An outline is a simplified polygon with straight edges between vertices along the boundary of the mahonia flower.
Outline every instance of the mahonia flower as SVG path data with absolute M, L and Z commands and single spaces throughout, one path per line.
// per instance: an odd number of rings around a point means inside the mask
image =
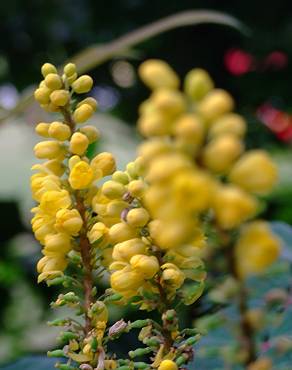
M 162 61 L 153 59 L 145 62 L 140 66 L 139 73 L 142 80 L 152 91 L 150 97 L 141 104 L 137 128 L 146 139 L 138 148 L 144 175 L 148 185 L 144 199 L 151 217 L 159 218 L 163 225 L 174 220 L 179 220 L 173 223 L 172 234 L 164 240 L 163 233 L 156 232 L 156 241 L 165 245 L 175 243 L 176 238 L 174 229 L 181 230 L 186 238 L 191 236 L 191 230 L 195 229 L 190 224 L 191 217 L 201 212 L 208 212 L 214 219 L 216 226 L 227 232 L 239 227 L 258 213 L 259 205 L 256 195 L 269 193 L 277 180 L 277 168 L 268 153 L 263 150 L 255 150 L 245 151 L 243 141 L 246 130 L 246 124 L 243 117 L 233 112 L 234 102 L 230 94 L 224 90 L 215 88 L 214 83 L 206 71 L 199 69 L 193 69 L 186 76 L 183 86 L 183 91 L 179 91 L 179 78 L 169 65 Z M 274 252 L 273 259 L 277 258 L 278 254 Z M 178 245 L 183 240 L 177 239 Z
M 46 139 L 35 145 L 34 151 L 37 158 L 48 160 L 41 164 L 33 165 L 32 170 L 37 171 L 31 178 L 31 187 L 34 200 L 39 203 L 33 210 L 32 227 L 36 237 L 43 246 L 42 252 L 44 256 L 39 262 L 37 268 L 39 274 L 38 281 L 49 280 L 63 273 L 69 263 L 68 254 L 71 250 L 80 253 L 77 241 L 83 228 L 87 228 L 93 217 L 85 210 L 80 209 L 79 198 L 84 196 L 84 203 L 98 192 L 95 182 L 115 171 L 115 161 L 111 153 L 99 153 L 90 161 L 86 156 L 87 147 L 99 138 L 99 131 L 93 126 L 78 126 L 89 119 L 97 108 L 97 101 L 89 96 L 76 104 L 71 100 L 71 95 L 87 93 L 91 89 L 93 82 L 90 76 L 77 76 L 75 64 L 70 63 L 65 66 L 62 77 L 57 73 L 57 69 L 47 62 L 42 68 L 43 79 L 35 92 L 35 98 L 46 111 L 60 113 L 64 118 L 50 123 L 42 122 L 36 126 L 36 133 Z M 97 240 L 91 236 L 89 241 L 93 244 Z M 96 228 L 92 227 L 91 235 Z
M 148 181 L 144 178 L 141 158 L 137 158 L 134 162 L 129 163 L 125 171 L 117 171 L 113 173 L 112 179 L 105 182 L 92 200 L 92 209 L 98 213 L 96 231 L 90 233 L 89 238 L 99 238 L 104 231 L 100 225 L 108 225 L 109 227 L 106 232 L 108 242 L 113 245 L 112 260 L 109 266 L 111 273 L 110 279 L 112 289 L 116 292 L 121 294 L 125 301 L 135 298 L 135 304 L 139 304 L 141 309 L 153 309 L 159 305 L 159 289 L 164 289 L 167 299 L 173 300 L 183 284 L 193 281 L 202 288 L 205 275 L 203 264 L 200 258 L 201 249 L 204 245 L 204 235 L 199 225 L 197 217 L 188 217 L 190 213 L 202 209 L 204 201 L 197 198 L 198 204 L 194 201 L 190 208 L 190 212 L 182 219 L 175 218 L 173 213 L 170 219 L 160 219 L 154 217 L 159 216 L 159 212 L 154 216 L 151 207 L 148 207 L 147 195 L 149 190 Z M 197 179 L 199 188 L 206 177 Z M 179 158 L 177 163 L 182 163 L 184 169 L 185 165 L 184 159 Z M 183 184 L 177 184 L 179 193 Z M 170 206 L 175 208 L 179 205 L 174 203 Z M 201 293 L 198 293 L 194 300 L 198 298 Z

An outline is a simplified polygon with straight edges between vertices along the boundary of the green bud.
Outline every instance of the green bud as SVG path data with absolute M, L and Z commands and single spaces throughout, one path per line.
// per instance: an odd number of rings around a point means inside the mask
M 145 369 L 150 368 L 150 365 L 144 362 L 134 362 L 134 368 L 141 369 Z
M 121 366 L 117 368 L 115 369 L 117 370 L 132 370 L 131 367 L 124 365 L 125 366 Z
M 121 299 L 123 297 L 122 294 L 116 293 L 117 294 L 113 294 L 107 297 L 106 297 L 104 301 L 106 302 L 117 301 Z
M 58 364 L 58 365 L 57 367 L 61 370 L 76 370 L 76 367 L 71 366 L 66 364 Z
M 137 320 L 131 323 L 130 322 L 130 326 L 131 330 L 133 328 L 141 328 L 146 326 L 150 324 L 150 320 L 148 319 L 144 319 L 146 320 Z
M 186 345 L 190 345 L 190 346 L 196 343 L 201 337 L 201 336 L 199 333 L 198 335 L 188 338 L 185 342 Z
M 48 287 L 62 284 L 64 283 L 66 278 L 64 277 L 66 276 L 61 276 L 63 277 L 58 277 L 47 281 L 47 285 Z
M 47 354 L 48 357 L 65 357 L 65 355 L 63 351 L 64 350 L 55 350 L 51 351 L 48 351 Z
M 78 335 L 74 333 L 70 332 L 61 332 L 59 338 L 57 339 L 61 342 L 65 342 L 66 343 L 73 339 L 77 339 L 78 337 Z
M 93 352 L 96 352 L 97 351 L 98 343 L 97 339 L 98 338 L 94 337 L 91 343 L 91 348 Z
M 184 364 L 185 362 L 186 364 L 187 358 L 184 356 L 183 355 L 179 356 L 176 360 L 176 364 L 178 365 L 178 367 Z
M 139 348 L 133 351 L 129 351 L 129 356 L 132 358 L 134 358 L 138 356 L 142 356 L 151 352 L 152 352 L 152 349 L 149 347 L 145 347 L 147 348 Z
M 76 296 L 74 292 L 69 292 L 62 296 L 64 297 L 62 297 L 66 302 L 73 303 L 78 303 L 80 300 L 78 296 Z
M 64 326 L 68 324 L 68 320 L 66 319 L 55 319 L 55 320 L 47 322 L 48 325 L 51 326 Z
M 146 339 L 145 342 L 146 345 L 152 347 L 156 347 L 160 345 L 160 341 L 158 339 L 153 337 L 153 338 Z

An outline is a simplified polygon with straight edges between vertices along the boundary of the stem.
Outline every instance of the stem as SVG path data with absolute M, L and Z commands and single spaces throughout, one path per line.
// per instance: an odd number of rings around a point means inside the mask
M 227 267 L 232 277 L 238 282 L 239 288 L 237 305 L 240 318 L 239 326 L 240 332 L 240 340 L 242 344 L 242 347 L 246 350 L 247 354 L 244 364 L 246 368 L 257 359 L 256 351 L 256 345 L 255 341 L 254 330 L 247 319 L 248 305 L 248 292 L 243 280 L 239 277 L 237 272 L 236 267 L 234 252 L 234 246 L 229 235 L 218 227 L 217 226 L 217 230 L 222 242 L 227 262 Z
M 91 261 L 90 244 L 87 237 L 87 231 L 88 227 L 87 223 L 86 210 L 83 200 L 78 191 L 75 192 L 76 203 L 76 207 L 79 212 L 81 217 L 83 221 L 83 226 L 80 232 L 80 250 L 84 272 L 83 286 L 84 292 L 84 297 L 85 333 L 87 334 L 92 329 L 90 316 L 89 318 L 88 313 L 92 303 L 92 295 L 93 283 L 92 268 Z M 61 111 L 64 117 L 64 121 L 70 127 L 72 135 L 74 133 L 76 125 L 72 117 L 69 106 L 65 106 Z
M 238 307 L 240 316 L 240 320 L 241 338 L 243 346 L 247 353 L 246 360 L 245 358 L 244 365 L 247 367 L 256 360 L 256 354 L 255 343 L 254 330 L 247 319 L 247 315 L 248 307 L 247 303 L 248 299 L 248 295 L 247 290 L 243 282 L 240 283 L 239 296 Z
M 87 334 L 91 329 L 91 320 L 88 315 L 88 311 L 90 308 L 92 301 L 92 297 L 93 281 L 90 250 L 90 245 L 86 235 L 87 231 L 87 226 L 86 209 L 83 202 L 81 198 L 77 194 L 76 199 L 77 202 L 76 207 L 80 214 L 83 221 L 83 227 L 80 233 L 80 249 L 84 270 L 84 277 L 83 281 L 84 297 L 85 322 L 85 330 Z

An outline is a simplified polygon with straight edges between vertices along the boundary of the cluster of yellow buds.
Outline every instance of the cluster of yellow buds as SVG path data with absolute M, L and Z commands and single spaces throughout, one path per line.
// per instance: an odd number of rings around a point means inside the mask
M 110 153 L 100 153 L 90 161 L 86 155 L 87 147 L 99 138 L 99 131 L 93 126 L 75 126 L 84 122 L 91 117 L 97 107 L 97 103 L 94 98 L 88 97 L 76 104 L 72 99 L 72 95 L 86 93 L 92 88 L 93 81 L 90 76 L 85 75 L 78 77 L 75 65 L 71 63 L 67 64 L 64 68 L 62 76 L 57 73 L 57 69 L 52 64 L 46 63 L 42 68 L 43 80 L 35 92 L 35 97 L 44 109 L 62 114 L 62 119 L 50 123 L 42 122 L 36 126 L 36 132 L 46 139 L 34 146 L 35 156 L 40 159 L 46 159 L 44 163 L 33 166 L 33 170 L 38 172 L 31 177 L 31 187 L 34 200 L 40 204 L 32 210 L 35 214 L 32 220 L 32 227 L 36 237 L 44 247 L 42 251 L 45 256 L 38 262 L 39 281 L 52 278 L 64 271 L 68 263 L 67 255 L 72 250 L 80 251 L 76 241 L 92 221 L 92 216 L 82 204 L 81 199 L 86 203 L 97 189 L 95 184 L 97 180 L 112 173 L 115 169 L 115 161 Z
M 92 200 L 92 208 L 99 216 L 99 227 L 107 227 L 106 236 L 107 243 L 113 245 L 112 260 L 109 267 L 112 272 L 111 277 L 111 286 L 114 291 L 119 293 L 126 299 L 137 297 L 143 298 L 140 308 L 149 309 L 156 307 L 160 301 L 156 299 L 145 299 L 146 294 L 149 298 L 151 292 L 155 297 L 159 292 L 159 288 L 163 289 L 167 299 L 173 299 L 177 291 L 188 278 L 200 283 L 204 280 L 205 274 L 201 260 L 199 256 L 200 249 L 204 244 L 203 234 L 196 221 L 189 220 L 188 228 L 195 227 L 196 238 L 190 244 L 188 237 L 181 239 L 178 235 L 177 228 L 184 228 L 186 219 L 182 220 L 172 220 L 172 224 L 166 223 L 161 219 L 153 218 L 149 210 L 145 196 L 149 189 L 143 174 L 141 158 L 137 158 L 134 162 L 128 164 L 125 171 L 117 171 L 113 173 L 111 180 L 105 182 Z M 101 234 L 97 233 L 94 239 L 99 239 Z M 189 233 L 195 234 L 193 228 Z
M 183 238 L 189 236 L 188 229 L 194 230 L 194 225 L 189 224 L 190 214 L 208 211 L 217 226 L 222 230 L 228 231 L 240 227 L 242 223 L 254 217 L 260 208 L 257 196 L 269 192 L 277 179 L 277 168 L 266 151 L 260 150 L 244 151 L 244 135 L 246 131 L 246 123 L 242 116 L 233 112 L 234 102 L 229 93 L 224 90 L 215 88 L 214 83 L 206 71 L 199 69 L 193 69 L 186 76 L 183 86 L 183 91 L 179 90 L 180 81 L 177 75 L 168 64 L 160 60 L 148 60 L 140 66 L 139 73 L 142 80 L 152 91 L 151 95 L 140 107 L 140 116 L 138 122 L 138 129 L 147 139 L 140 147 L 139 151 L 145 171 L 145 177 L 150 186 L 145 196 L 145 201 L 152 216 L 169 220 L 172 216 L 182 222 L 183 227 L 179 228 L 179 222 L 176 222 L 177 233 Z M 262 266 L 271 263 L 278 256 L 277 247 L 271 259 L 261 263 Z M 175 228 L 171 228 L 173 235 L 169 238 L 175 243 L 176 237 Z M 265 254 L 260 243 L 253 243 L 257 248 L 263 251 L 258 254 Z M 159 234 L 159 238 L 163 238 L 163 234 Z

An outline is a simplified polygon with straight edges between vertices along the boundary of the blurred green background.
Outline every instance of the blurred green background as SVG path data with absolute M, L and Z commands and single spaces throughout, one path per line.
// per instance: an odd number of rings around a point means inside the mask
M 140 63 L 147 58 L 160 58 L 168 61 L 182 77 L 192 67 L 201 67 L 208 70 L 218 86 L 227 89 L 236 99 L 238 106 L 237 110 L 245 116 L 249 124 L 247 147 L 263 147 L 270 151 L 280 166 L 280 182 L 269 200 L 265 215 L 270 220 L 292 223 L 292 156 L 291 152 L 292 102 L 292 5 L 290 1 L 279 0 L 268 3 L 263 1 L 222 1 L 161 0 L 157 1 L 135 0 L 96 1 L 92 0 L 10 0 L 0 2 L 0 113 L 15 107 L 25 90 L 40 80 L 40 66 L 47 61 L 57 64 L 61 64 L 79 51 L 94 44 L 104 44 L 126 33 L 158 19 L 184 10 L 207 9 L 217 10 L 236 17 L 249 28 L 248 34 L 226 26 L 211 24 L 181 27 L 159 35 L 144 42 L 90 71 L 95 80 L 94 95 L 100 102 L 100 111 L 93 120 L 102 131 L 103 137 L 100 148 L 114 151 L 121 166 L 135 156 L 135 146 L 139 139 L 134 127 L 139 104 L 146 98 L 148 91 L 137 78 L 136 70 Z M 56 290 L 36 285 L 35 263 L 41 250 L 30 232 L 30 209 L 33 204 L 30 199 L 29 184 L 30 168 L 33 163 L 32 146 L 37 140 L 33 130 L 34 126 L 43 116 L 33 105 L 23 113 L 0 123 L 0 210 L 1 214 L 0 233 L 0 363 L 4 363 L 27 353 L 41 353 L 53 345 L 56 332 L 46 328 L 46 322 L 52 315 L 48 308 L 52 296 L 56 294 Z

